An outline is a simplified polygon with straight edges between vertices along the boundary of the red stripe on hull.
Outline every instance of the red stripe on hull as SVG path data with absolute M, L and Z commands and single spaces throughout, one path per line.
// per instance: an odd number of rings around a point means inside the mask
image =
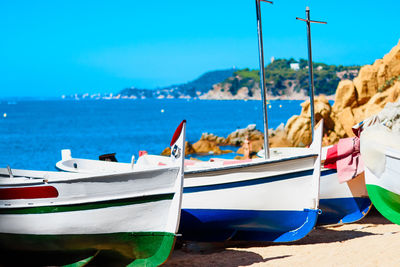
M 0 189 L 0 200 L 23 199 L 27 199 L 50 198 L 55 198 L 59 196 L 58 192 L 56 188 L 52 186 L 38 186 L 34 187 L 28 187 L 10 188 L 6 188 Z

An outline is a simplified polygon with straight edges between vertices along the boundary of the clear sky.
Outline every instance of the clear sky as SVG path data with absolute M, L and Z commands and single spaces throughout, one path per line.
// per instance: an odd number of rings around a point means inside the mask
M 149 88 L 187 82 L 210 70 L 247 67 L 258 68 L 257 36 L 254 0 L 206 0 L 196 1 L 156 0 L 146 1 L 132 0 L 94 1 L 90 0 L 46 1 L 1 0 L 0 5 L 0 97 L 19 96 L 57 96 L 75 93 L 116 92 L 127 87 Z M 305 23 L 295 20 L 296 16 L 305 17 L 305 6 L 310 6 L 312 19 L 328 21 L 327 25 L 312 24 L 313 60 L 326 63 L 348 65 L 357 64 L 370 64 L 388 52 L 400 39 L 399 1 L 393 0 L 374 1 L 370 0 L 275 0 L 273 6 L 262 2 L 262 12 L 266 63 L 273 56 L 277 58 L 307 58 Z

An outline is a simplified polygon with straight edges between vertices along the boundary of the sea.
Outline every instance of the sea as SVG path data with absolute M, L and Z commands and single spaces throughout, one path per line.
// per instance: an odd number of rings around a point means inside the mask
M 256 128 L 263 131 L 262 101 L 226 100 L 215 100 L 157 99 L 127 100 L 50 100 L 0 101 L 0 169 L 8 166 L 12 168 L 36 170 L 55 170 L 55 163 L 61 159 L 61 149 L 71 149 L 73 157 L 80 158 L 97 159 L 100 154 L 115 153 L 119 162 L 130 162 L 133 154 L 137 160 L 139 151 L 144 150 L 151 154 L 159 154 L 167 147 L 176 128 L 183 119 L 187 120 L 187 140 L 191 143 L 198 141 L 204 132 L 226 137 L 237 129 L 244 128 L 251 124 L 256 124 Z M 282 123 L 286 123 L 291 116 L 300 114 L 302 100 L 271 100 L 268 105 L 268 128 L 276 128 Z M 228 158 L 235 157 L 235 152 L 222 156 Z M 224 149 L 238 149 L 229 147 Z M 207 155 L 202 157 L 207 160 Z

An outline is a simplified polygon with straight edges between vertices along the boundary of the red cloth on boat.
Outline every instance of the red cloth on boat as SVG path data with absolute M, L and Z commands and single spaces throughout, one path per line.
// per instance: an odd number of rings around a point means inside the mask
M 354 178 L 360 174 L 364 171 L 364 165 L 361 159 L 360 150 L 360 139 L 357 137 L 350 138 L 340 139 L 338 145 L 338 155 L 341 155 L 337 162 L 337 166 L 338 176 L 339 183 L 343 183 L 348 181 Z
M 337 144 L 327 150 L 327 153 L 326 158 L 324 163 L 324 167 L 330 169 L 337 169 L 337 165 L 336 163 L 338 159 L 337 146 Z
M 361 159 L 360 150 L 360 139 L 357 137 L 352 137 L 350 138 L 340 139 L 338 144 L 327 150 L 327 156 L 324 165 L 326 168 L 337 169 L 339 183 L 343 183 L 348 181 L 354 178 L 360 174 L 364 171 L 364 165 Z

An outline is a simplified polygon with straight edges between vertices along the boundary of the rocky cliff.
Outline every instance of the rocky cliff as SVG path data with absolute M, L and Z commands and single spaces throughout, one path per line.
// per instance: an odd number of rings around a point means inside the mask
M 331 144 L 336 143 L 339 139 L 353 135 L 352 126 L 360 122 L 366 118 L 377 113 L 384 108 L 387 103 L 399 101 L 400 95 L 400 40 L 399 43 L 386 55 L 381 59 L 376 60 L 373 65 L 366 65 L 361 68 L 358 76 L 352 80 L 341 81 L 337 87 L 334 104 L 331 108 L 327 100 L 322 97 L 317 98 L 315 103 L 316 119 L 318 121 L 324 117 L 325 144 Z M 303 105 L 301 115 L 292 117 L 287 123 L 285 128 L 288 138 L 292 141 L 295 146 L 308 145 L 311 141 L 311 132 L 308 126 L 310 122 L 310 107 L 308 100 Z
M 324 95 L 316 97 L 314 105 L 316 123 L 324 118 L 324 134 L 323 145 L 328 145 L 337 143 L 339 139 L 354 135 L 351 129 L 353 125 L 357 124 L 366 118 L 377 113 L 382 110 L 387 103 L 400 101 L 400 40 L 399 43 L 387 54 L 381 59 L 376 60 L 373 65 L 366 65 L 361 68 L 358 76 L 351 80 L 344 80 L 339 83 L 336 92 L 334 105 L 332 107 Z M 288 146 L 305 146 L 311 144 L 311 132 L 310 103 L 308 99 L 302 105 L 302 109 L 301 114 L 291 117 L 288 121 L 269 133 L 269 142 L 271 147 Z M 193 150 L 191 152 L 197 153 L 197 147 L 202 147 L 201 152 L 212 151 L 217 154 L 223 153 L 219 147 L 221 145 L 226 145 L 241 146 L 246 138 L 250 140 L 252 144 L 251 149 L 254 153 L 262 149 L 263 143 L 263 134 L 255 128 L 255 125 L 250 125 L 246 128 L 237 130 L 232 133 L 226 138 L 220 137 L 210 134 L 204 134 L 200 140 L 196 144 L 192 146 Z M 242 148 L 239 148 L 238 153 L 242 153 Z

